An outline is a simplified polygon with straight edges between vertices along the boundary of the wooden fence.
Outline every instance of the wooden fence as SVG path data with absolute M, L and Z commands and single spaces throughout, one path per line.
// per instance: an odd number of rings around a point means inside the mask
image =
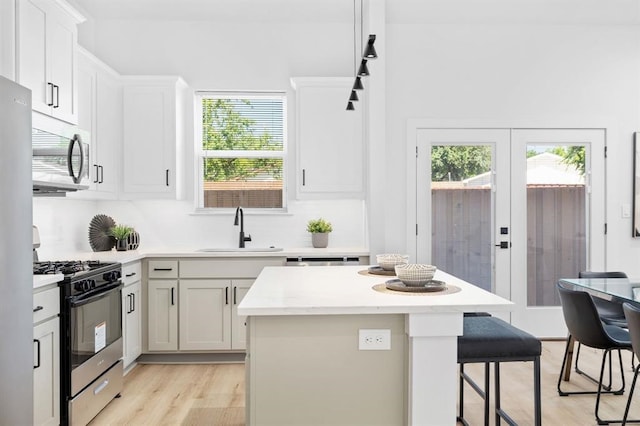
M 559 278 L 576 277 L 579 271 L 586 269 L 585 186 L 532 186 L 527 187 L 527 301 L 529 306 L 557 306 L 559 302 L 555 285 Z M 432 196 L 432 263 L 441 269 L 490 291 L 492 287 L 491 277 L 492 273 L 491 255 L 494 248 L 491 244 L 491 190 L 487 188 L 433 188 Z
M 241 182 L 232 181 L 228 182 L 204 182 L 204 207 L 219 208 L 229 207 L 234 208 L 238 206 L 249 208 L 253 207 L 270 208 L 281 208 L 283 205 L 283 196 L 282 181 L 251 181 Z

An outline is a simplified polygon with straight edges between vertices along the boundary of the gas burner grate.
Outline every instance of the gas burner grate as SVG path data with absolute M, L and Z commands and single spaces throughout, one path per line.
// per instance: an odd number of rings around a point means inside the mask
M 33 263 L 33 275 L 54 274 L 59 273 L 67 275 L 79 272 L 89 271 L 103 265 L 98 261 L 41 261 Z

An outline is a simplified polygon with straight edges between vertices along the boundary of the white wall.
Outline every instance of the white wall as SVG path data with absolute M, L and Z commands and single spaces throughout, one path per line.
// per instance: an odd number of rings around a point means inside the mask
M 385 81 L 374 83 L 384 89 L 386 140 L 374 137 L 368 151 L 385 155 L 371 155 L 370 170 L 385 187 L 372 189 L 384 192 L 384 197 L 371 197 L 371 204 L 365 208 L 362 203 L 292 203 L 293 217 L 249 217 L 248 223 L 283 226 L 281 234 L 286 235 L 288 229 L 299 229 L 304 220 L 295 213 L 319 208 L 360 231 L 341 236 L 337 230 L 331 237 L 354 246 L 367 241 L 368 236 L 359 233 L 365 226 L 363 217 L 368 210 L 376 218 L 370 240 L 377 239 L 376 250 L 405 251 L 408 240 L 405 207 L 406 203 L 405 185 L 407 120 L 416 118 L 471 119 L 545 123 L 607 123 L 609 154 L 607 164 L 608 268 L 626 270 L 630 275 L 640 276 L 640 264 L 634 260 L 640 253 L 640 240 L 631 239 L 631 219 L 621 218 L 621 206 L 632 202 L 632 133 L 640 128 L 640 50 L 639 3 L 627 0 L 618 2 L 584 1 L 578 10 L 572 1 L 456 2 L 403 0 L 386 2 L 375 22 L 386 22 L 384 46 Z M 106 21 L 89 22 L 81 26 L 80 42 L 122 74 L 180 74 L 193 88 L 290 90 L 288 81 L 290 76 L 339 76 L 352 74 L 352 28 L 348 22 L 322 23 L 194 22 Z M 156 231 L 178 219 L 175 234 L 183 227 L 190 231 L 205 222 L 227 242 L 231 217 L 209 218 L 188 216 L 189 206 L 176 202 L 153 214 L 158 222 Z M 138 211 L 133 217 L 146 214 L 154 203 L 101 203 L 102 213 Z M 293 120 L 289 125 L 292 156 L 295 152 Z M 181 237 L 174 235 L 169 240 L 183 243 Z M 289 241 L 299 243 L 301 237 L 296 234 Z
M 632 134 L 639 127 L 640 28 L 636 25 L 531 24 L 522 22 L 481 24 L 474 22 L 462 24 L 393 24 L 387 26 L 387 159 L 391 169 L 402 170 L 406 164 L 403 144 L 407 143 L 407 120 L 413 118 L 458 119 L 461 123 L 469 119 L 520 123 L 529 121 L 538 124 L 565 122 L 570 126 L 576 123 L 610 123 L 608 136 L 607 205 L 609 229 L 607 243 L 607 269 L 622 269 L 635 276 L 640 276 L 640 266 L 635 259 L 640 253 L 640 242 L 631 238 L 631 220 L 621 218 L 621 206 L 632 202 Z M 400 250 L 407 245 L 405 212 L 394 207 L 407 204 L 403 191 L 387 191 L 386 242 L 388 250 Z M 401 187 L 405 179 L 402 174 L 387 173 L 389 187 Z
M 123 75 L 152 74 L 181 75 L 193 89 L 228 90 L 248 89 L 263 90 L 281 90 L 289 92 L 289 150 L 291 159 L 295 159 L 295 97 L 289 81 L 291 76 L 341 76 L 353 74 L 352 24 L 346 22 L 321 25 L 309 23 L 230 23 L 208 22 L 90 21 L 80 26 L 79 43 Z M 195 215 L 193 201 L 88 202 L 74 200 L 71 196 L 64 199 L 34 199 L 34 224 L 39 226 L 43 243 L 39 252 L 42 258 L 56 256 L 53 247 L 67 250 L 90 249 L 87 235 L 89 222 L 95 213 L 107 214 L 119 223 L 125 223 L 135 227 L 141 235 L 141 246 L 174 246 L 198 248 L 237 245 L 239 227 L 233 227 L 233 214 Z M 245 213 L 245 232 L 251 234 L 253 241 L 247 246 L 311 247 L 311 237 L 306 231 L 306 222 L 311 218 L 324 217 L 332 222 L 334 230 L 330 237 L 330 247 L 367 247 L 365 203 L 361 200 L 295 201 L 295 180 L 290 182 L 287 214 L 274 215 Z M 292 160 L 289 164 L 289 176 L 295 177 L 295 165 Z M 190 169 L 186 180 L 192 181 Z

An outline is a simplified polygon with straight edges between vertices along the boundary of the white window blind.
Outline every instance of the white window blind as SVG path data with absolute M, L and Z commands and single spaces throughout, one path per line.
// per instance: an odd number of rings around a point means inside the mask
M 286 128 L 285 117 L 286 98 L 283 93 L 273 94 L 238 93 L 234 94 L 200 93 L 198 97 L 201 138 L 200 162 L 202 171 L 200 185 L 201 199 L 200 208 L 226 208 L 239 206 L 254 208 L 284 208 L 284 187 L 283 176 L 284 172 Z

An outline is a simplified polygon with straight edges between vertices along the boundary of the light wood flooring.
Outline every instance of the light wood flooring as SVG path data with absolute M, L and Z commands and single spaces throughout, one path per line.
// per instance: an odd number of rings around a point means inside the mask
M 244 364 L 202 364 L 198 365 L 139 365 L 125 377 L 125 383 L 121 398 L 115 399 L 91 422 L 90 426 L 113 425 L 202 425 L 235 426 L 244 425 L 245 387 Z M 562 341 L 544 341 L 541 368 L 543 425 L 597 425 L 594 417 L 595 395 L 558 396 L 556 385 L 565 345 Z M 532 363 L 502 363 L 501 372 L 502 406 L 520 425 L 532 425 Z M 632 377 L 630 353 L 622 353 L 627 381 L 627 390 L 623 396 L 603 395 L 601 402 L 601 418 L 622 418 Z M 483 421 L 482 400 L 467 385 L 465 395 L 465 416 L 472 425 L 481 425 Z M 600 352 L 583 346 L 580 357 L 580 365 L 582 369 L 598 373 L 600 364 Z M 566 390 L 589 388 L 595 386 L 574 372 Z M 632 418 L 640 419 L 640 386 L 636 390 L 631 412 Z M 481 365 L 469 365 L 466 369 L 481 383 Z

